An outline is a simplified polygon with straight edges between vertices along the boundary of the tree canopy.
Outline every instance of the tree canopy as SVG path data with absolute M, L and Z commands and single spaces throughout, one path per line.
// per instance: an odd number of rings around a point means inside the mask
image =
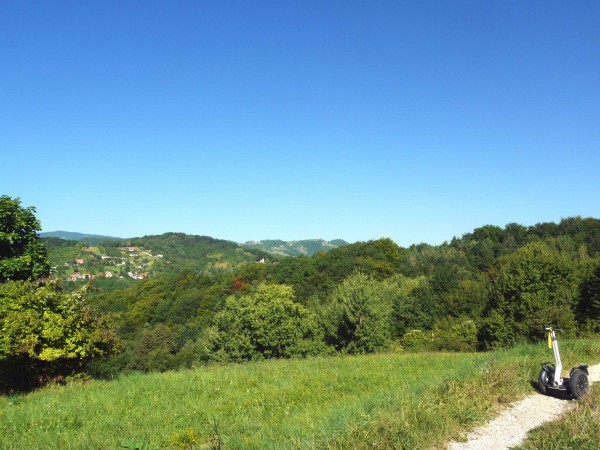
M 49 271 L 49 266 L 46 249 L 40 241 L 37 232 L 41 230 L 40 222 L 35 216 L 35 208 L 30 206 L 25 208 L 21 206 L 21 202 L 19 198 L 14 199 L 3 194 L 0 198 L 0 282 L 11 280 L 34 280 L 47 275 Z
M 0 283 L 0 328 L 3 332 L 0 336 L 0 389 L 26 388 L 37 382 L 41 378 L 70 374 L 92 358 L 110 353 L 116 344 L 116 337 L 106 322 L 84 300 L 86 287 L 72 293 L 64 293 L 53 283 L 39 286 L 23 281 Z
M 210 345 L 217 360 L 236 361 L 316 355 L 324 352 L 323 334 L 318 324 L 316 315 L 294 301 L 295 297 L 292 288 L 288 286 L 271 284 L 260 284 L 253 293 L 238 298 L 231 296 L 227 298 L 224 308 L 215 318 L 215 325 L 209 337 Z

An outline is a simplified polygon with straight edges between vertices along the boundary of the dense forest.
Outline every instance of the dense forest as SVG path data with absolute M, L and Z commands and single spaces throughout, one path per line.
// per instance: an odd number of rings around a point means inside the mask
M 51 238 L 40 241 L 35 232 L 40 230 L 31 208 L 21 209 L 19 202 L 2 196 L 5 204 L 1 245 L 0 320 L 7 332 L 0 343 L 0 381 L 4 389 L 14 388 L 6 374 L 25 364 L 38 380 L 41 372 L 48 378 L 84 371 L 98 377 L 110 378 L 127 371 L 159 371 L 204 364 L 342 353 L 358 354 L 379 351 L 480 351 L 541 339 L 544 323 L 558 325 L 570 336 L 600 333 L 600 219 L 575 217 L 531 226 L 509 224 L 504 227 L 486 225 L 438 246 L 419 244 L 404 248 L 387 238 L 341 246 L 309 256 L 282 257 L 213 238 L 173 233 L 134 239 L 125 243 L 110 241 L 96 244 L 102 254 L 117 256 L 123 247 L 152 249 L 150 255 L 165 254 L 152 277 L 120 285 L 115 280 L 95 279 L 78 285 L 41 279 L 52 261 L 76 257 L 76 251 L 89 251 L 89 245 Z M 16 214 L 26 216 L 30 225 L 26 241 L 16 249 L 7 218 Z M 54 328 L 43 324 L 50 316 Z
M 271 259 L 263 264 L 254 261 L 233 270 L 210 274 L 187 270 L 139 283 L 124 290 L 108 292 L 96 289 L 89 302 L 113 319 L 122 344 L 120 353 L 92 364 L 97 375 L 110 376 L 124 370 L 161 370 L 216 361 L 239 361 L 276 357 L 294 357 L 325 353 L 364 353 L 393 348 L 407 350 L 475 351 L 507 346 L 543 337 L 540 329 L 546 323 L 558 324 L 570 335 L 600 332 L 600 220 L 575 217 L 528 227 L 512 223 L 504 227 L 485 226 L 438 246 L 423 244 L 402 248 L 389 239 L 355 243 L 312 255 Z

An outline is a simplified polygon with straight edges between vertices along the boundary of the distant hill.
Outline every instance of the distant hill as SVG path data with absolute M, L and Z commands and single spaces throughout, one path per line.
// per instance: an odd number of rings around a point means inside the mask
M 152 250 L 153 254 L 160 253 L 164 255 L 165 260 L 172 263 L 172 270 L 187 269 L 197 271 L 230 271 L 244 264 L 257 262 L 262 259 L 274 259 L 271 255 L 259 249 L 244 248 L 235 242 L 212 238 L 212 237 L 169 232 L 161 235 L 153 235 L 128 239 L 131 245 L 144 247 Z
M 274 240 L 250 241 L 240 244 L 243 247 L 251 249 L 257 249 L 277 255 L 290 256 L 298 256 L 300 255 L 311 256 L 321 251 L 327 251 L 341 246 L 348 245 L 346 241 L 339 239 L 328 241 L 320 239 L 310 239 L 308 240 L 290 241 Z
M 349 244 L 345 240 L 339 239 L 328 241 L 321 239 L 312 239 L 293 241 L 273 240 L 251 241 L 239 244 L 229 241 L 215 239 L 208 237 L 187 235 L 184 239 L 182 233 L 166 233 L 160 236 L 149 236 L 125 239 L 120 237 L 57 230 L 57 231 L 38 233 L 43 238 L 59 238 L 64 240 L 95 245 L 106 241 L 135 242 L 141 243 L 149 240 L 153 245 L 160 241 L 169 241 L 175 236 L 187 241 L 186 244 L 191 244 L 195 248 L 200 243 L 206 246 L 223 246 L 231 249 L 238 246 L 248 249 L 260 250 L 271 254 L 285 256 L 297 256 L 302 255 L 311 256 L 321 251 L 326 251 Z M 167 250 L 162 247 L 163 242 L 159 243 L 160 250 Z M 196 253 L 191 247 L 186 250 Z M 176 243 L 175 247 L 180 247 Z
M 90 244 L 97 244 L 101 242 L 111 240 L 115 240 L 122 241 L 123 239 L 118 237 L 104 236 L 102 235 L 90 234 L 75 232 L 62 231 L 58 231 L 46 232 L 39 233 L 40 237 L 44 238 L 49 237 L 55 237 L 60 238 L 65 240 L 69 240 L 81 242 L 86 242 Z
M 48 255 L 53 275 L 57 278 L 77 281 L 110 277 L 112 285 L 119 279 L 120 286 L 126 282 L 147 277 L 155 278 L 166 273 L 177 273 L 188 270 L 198 273 L 208 273 L 231 272 L 246 264 L 278 259 L 273 255 L 258 249 L 244 248 L 234 242 L 203 236 L 188 235 L 183 233 L 166 233 L 162 235 L 130 238 L 126 240 L 95 235 L 86 235 L 79 233 L 56 232 L 42 234 L 42 241 L 48 250 Z M 90 243 L 89 236 L 97 238 L 99 243 Z M 66 240 L 54 234 L 60 234 L 72 238 Z

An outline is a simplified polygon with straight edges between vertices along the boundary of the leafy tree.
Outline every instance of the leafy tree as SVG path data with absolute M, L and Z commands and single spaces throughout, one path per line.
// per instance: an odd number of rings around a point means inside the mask
M 316 315 L 295 301 L 293 289 L 286 285 L 260 284 L 253 293 L 239 297 L 231 296 L 226 299 L 224 309 L 215 316 L 215 325 L 210 331 L 210 345 L 213 359 L 228 361 L 240 361 L 273 358 L 301 357 L 320 354 L 325 351 L 322 331 L 318 324 Z
M 391 324 L 394 337 L 401 338 L 406 333 L 412 330 L 419 329 L 423 330 L 430 329 L 433 324 L 438 317 L 439 313 L 439 308 L 438 299 L 432 290 L 428 281 L 427 277 L 423 276 L 412 278 L 398 275 L 385 281 L 386 293 L 391 302 Z
M 98 315 L 85 301 L 86 287 L 69 294 L 63 293 L 53 282 L 39 287 L 23 281 L 0 283 L 0 328 L 3 332 L 0 336 L 0 384 L 4 389 L 19 388 L 28 388 L 40 378 L 66 375 L 80 369 L 92 358 L 110 353 L 115 348 L 116 339 L 105 320 Z
M 446 294 L 442 296 L 440 305 L 445 315 L 453 317 L 468 316 L 472 318 L 480 318 L 484 311 L 488 302 L 490 291 L 490 283 L 488 277 L 481 274 L 472 279 L 466 279 L 459 281 L 456 287 Z
M 8 280 L 34 280 L 47 275 L 49 271 L 49 266 L 46 249 L 36 233 L 42 229 L 40 223 L 35 216 L 35 207 L 23 208 L 19 198 L 14 199 L 7 196 L 0 196 L 0 282 Z
M 583 324 L 587 323 L 588 327 L 596 331 L 600 331 L 600 261 L 596 261 L 589 273 L 585 278 L 581 286 L 579 303 L 577 309 L 579 322 Z
M 536 339 L 540 336 L 538 331 L 545 323 L 557 325 L 566 330 L 573 331 L 575 326 L 573 308 L 575 301 L 578 281 L 574 264 L 569 258 L 541 243 L 531 243 L 503 259 L 497 270 L 492 277 L 492 294 L 488 317 L 484 322 L 481 335 L 485 346 L 508 345 L 519 341 Z
M 470 256 L 470 261 L 473 266 L 480 271 L 486 271 L 491 267 L 492 267 L 497 258 L 500 253 L 500 244 L 497 243 L 488 238 L 476 242 L 471 251 Z
M 175 368 L 177 348 L 176 343 L 176 332 L 172 329 L 162 324 L 158 324 L 154 329 L 145 329 L 134 350 L 133 355 L 133 359 L 129 366 L 130 369 L 142 371 L 163 371 Z
M 388 286 L 383 282 L 378 281 L 362 273 L 358 273 L 349 277 L 336 287 L 332 293 L 324 315 L 328 341 L 339 351 L 351 353 L 368 353 L 385 348 L 391 343 L 391 318 L 392 302 L 388 292 Z
M 528 232 L 527 227 L 516 223 L 510 223 L 505 226 L 505 244 L 510 250 L 514 250 L 519 247 L 523 245 L 527 242 L 527 236 Z
M 470 237 L 478 241 L 482 241 L 487 239 L 496 244 L 500 243 L 504 237 L 504 231 L 500 227 L 492 225 L 485 225 L 474 230 Z

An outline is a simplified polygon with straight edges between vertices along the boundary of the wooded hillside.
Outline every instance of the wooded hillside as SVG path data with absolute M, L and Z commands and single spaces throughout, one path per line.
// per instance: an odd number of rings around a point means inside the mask
M 12 388 L 6 374 L 28 371 L 27 383 L 84 369 L 104 378 L 126 371 L 155 371 L 202 364 L 330 354 L 365 354 L 393 348 L 404 351 L 427 350 L 462 351 L 486 350 L 541 339 L 544 324 L 559 325 L 569 336 L 600 333 L 600 219 L 572 217 L 555 224 L 485 226 L 438 246 L 419 244 L 404 248 L 387 238 L 341 246 L 309 256 L 276 257 L 261 250 L 243 248 L 234 242 L 175 233 L 131 239 L 124 242 L 110 240 L 94 245 L 50 237 L 40 241 L 35 231 L 40 229 L 32 208 L 21 208 L 19 199 L 1 197 L 3 231 L 0 319 L 6 332 L 0 350 L 0 385 Z M 27 229 L 18 226 L 20 216 L 30 221 Z M 48 266 L 54 270 L 46 280 Z
M 301 256 L 241 264 L 233 270 L 210 273 L 188 270 L 143 282 L 125 290 L 94 293 L 93 303 L 116 320 L 120 336 L 125 342 L 122 353 L 96 366 L 97 371 L 105 374 L 123 370 L 160 370 L 202 362 L 269 358 L 275 354 L 289 356 L 329 352 L 360 353 L 375 351 L 398 345 L 405 349 L 473 350 L 500 347 L 541 338 L 540 328 L 546 323 L 558 324 L 571 335 L 600 332 L 600 220 L 569 217 L 558 224 L 544 223 L 529 227 L 513 224 L 503 227 L 485 226 L 438 246 L 419 244 L 403 248 L 388 239 L 354 243 L 309 257 Z M 303 349 L 290 350 L 292 330 L 305 329 Z M 282 291 L 276 286 L 290 286 L 290 290 Z M 275 311 L 282 316 L 274 320 Z

